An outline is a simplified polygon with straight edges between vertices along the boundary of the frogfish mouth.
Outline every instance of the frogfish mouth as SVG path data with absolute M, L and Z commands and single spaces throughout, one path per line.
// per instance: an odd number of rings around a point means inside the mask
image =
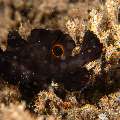
M 91 31 L 87 30 L 85 33 L 82 44 L 80 46 L 80 53 L 74 56 L 72 56 L 72 52 L 73 50 L 76 46 L 74 40 L 67 34 L 66 34 L 59 30 L 36 29 L 35 29 L 33 29 L 27 39 L 25 40 L 19 35 L 17 31 L 15 31 L 9 32 L 8 37 L 8 43 L 7 50 L 3 52 L 1 49 L 0 54 L 0 76 L 5 80 L 12 84 L 16 84 L 20 86 L 27 86 L 26 89 L 31 87 L 35 88 L 37 87 L 41 88 L 45 86 L 47 82 L 48 83 L 51 83 L 52 80 L 63 83 L 65 86 L 69 86 L 71 90 L 73 88 L 71 87 L 79 88 L 85 86 L 89 80 L 89 73 L 83 66 L 87 63 L 96 59 L 100 57 L 102 50 L 102 45 L 96 35 Z M 77 87 L 75 86 L 76 82 L 77 83 Z M 87 77 L 83 77 L 87 75 L 86 74 L 88 75 Z

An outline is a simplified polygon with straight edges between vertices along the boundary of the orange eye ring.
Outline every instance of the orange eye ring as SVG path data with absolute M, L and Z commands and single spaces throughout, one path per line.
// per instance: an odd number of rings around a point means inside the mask
M 57 58 L 59 58 L 63 56 L 64 54 L 64 49 L 63 45 L 59 44 L 55 44 L 52 48 L 52 55 Z

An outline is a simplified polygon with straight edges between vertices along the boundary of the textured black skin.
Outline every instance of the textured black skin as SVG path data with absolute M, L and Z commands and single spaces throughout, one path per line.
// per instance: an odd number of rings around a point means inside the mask
M 29 35 L 27 40 L 23 40 L 19 34 L 15 31 L 9 33 L 8 38 L 8 47 L 6 51 L 4 53 L 1 49 L 0 56 L 0 73 L 3 78 L 7 81 L 12 84 L 19 85 L 21 92 L 26 95 L 31 96 L 38 92 L 39 92 L 40 89 L 46 89 L 48 84 L 51 83 L 51 80 L 55 80 L 57 82 L 63 83 L 66 89 L 80 89 L 86 85 L 89 81 L 89 72 L 84 68 L 83 67 L 84 64 L 94 60 L 100 57 L 102 50 L 102 46 L 99 41 L 97 37 L 94 33 L 90 31 L 86 31 L 83 42 L 81 46 L 81 50 L 79 55 L 74 56 L 71 56 L 72 51 L 75 47 L 75 43 L 69 35 L 65 34 L 59 30 L 54 30 L 36 29 L 32 29 L 30 37 Z M 65 54 L 64 52 L 65 59 L 57 58 L 53 56 L 51 51 L 52 47 L 52 46 L 57 43 L 58 44 L 62 44 L 64 47 Z M 92 52 L 88 52 L 89 49 Z

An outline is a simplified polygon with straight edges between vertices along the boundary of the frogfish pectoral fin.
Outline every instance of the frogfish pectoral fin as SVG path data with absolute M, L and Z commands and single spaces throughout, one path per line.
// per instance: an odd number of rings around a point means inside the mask
M 71 69 L 69 70 L 79 67 L 81 67 L 87 63 L 88 63 L 100 57 L 101 55 L 103 46 L 100 42 L 98 37 L 91 31 L 87 30 L 83 39 L 83 44 L 82 42 L 80 53 L 77 55 L 73 57 L 70 57 L 72 58 L 68 61 L 67 66 L 68 68 L 66 69 Z

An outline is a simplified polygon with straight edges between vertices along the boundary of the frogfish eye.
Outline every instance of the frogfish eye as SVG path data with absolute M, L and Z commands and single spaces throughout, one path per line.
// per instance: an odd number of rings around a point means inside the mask
M 52 54 L 54 57 L 59 58 L 63 56 L 64 54 L 64 49 L 63 45 L 59 44 L 55 44 L 54 46 L 53 44 L 52 50 Z

